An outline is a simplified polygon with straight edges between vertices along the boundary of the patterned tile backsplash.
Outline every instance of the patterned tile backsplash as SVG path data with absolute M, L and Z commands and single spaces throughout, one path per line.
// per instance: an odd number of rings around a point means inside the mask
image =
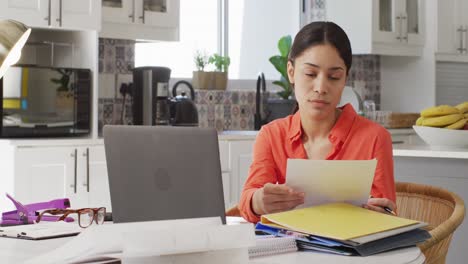
M 207 90 L 199 90 L 195 92 L 195 103 L 197 107 L 200 127 L 211 127 L 215 128 L 219 131 L 228 130 L 254 130 L 255 93 L 251 91 L 229 91 Z M 127 97 L 124 104 L 123 98 L 99 98 L 99 133 L 101 136 L 102 128 L 105 124 L 121 124 L 132 125 L 132 111 L 131 98 Z

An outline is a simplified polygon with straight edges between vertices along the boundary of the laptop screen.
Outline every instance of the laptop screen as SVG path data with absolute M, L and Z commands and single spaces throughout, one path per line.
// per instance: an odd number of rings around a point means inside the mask
M 105 126 L 103 130 L 112 207 L 112 215 L 114 223 L 192 218 L 220 216 L 225 224 L 225 212 L 221 169 L 220 164 L 217 134 L 216 130 L 207 128 L 188 127 L 152 126 Z

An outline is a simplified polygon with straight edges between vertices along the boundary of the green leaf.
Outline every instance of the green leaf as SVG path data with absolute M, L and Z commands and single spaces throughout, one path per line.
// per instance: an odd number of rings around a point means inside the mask
M 292 39 L 290 35 L 286 35 L 288 36 L 283 36 L 278 42 L 278 48 L 282 57 L 286 57 L 287 59 L 292 43 Z
M 289 95 L 291 95 L 291 93 L 287 91 L 279 91 L 278 93 L 277 91 L 277 96 L 278 94 L 281 98 L 285 99 L 289 99 Z
M 288 84 L 284 82 L 280 81 L 276 81 L 272 82 L 274 85 L 277 85 L 281 87 L 286 90 L 288 89 Z
M 270 57 L 269 61 L 270 61 L 278 72 L 280 72 L 281 76 L 283 76 L 286 80 L 287 78 L 287 59 L 288 58 L 277 55 L 275 56 Z

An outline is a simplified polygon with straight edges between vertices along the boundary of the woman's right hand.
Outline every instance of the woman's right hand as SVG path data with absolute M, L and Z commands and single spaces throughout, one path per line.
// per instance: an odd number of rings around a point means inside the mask
M 263 187 L 255 191 L 252 200 L 252 208 L 255 214 L 260 215 L 279 212 L 290 210 L 301 204 L 303 204 L 305 195 L 303 192 L 297 192 L 292 189 L 284 184 L 278 184 L 266 183 Z

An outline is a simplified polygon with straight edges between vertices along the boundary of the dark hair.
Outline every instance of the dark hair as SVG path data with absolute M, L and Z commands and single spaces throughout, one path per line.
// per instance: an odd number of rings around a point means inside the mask
M 346 74 L 348 75 L 352 62 L 352 53 L 350 41 L 343 29 L 336 24 L 332 22 L 317 21 L 308 24 L 301 29 L 295 37 L 287 59 L 294 65 L 295 59 L 303 53 L 307 49 L 314 46 L 324 44 L 329 44 L 336 48 L 340 57 L 343 59 L 346 67 Z M 297 101 L 293 113 L 297 112 L 298 108 Z

